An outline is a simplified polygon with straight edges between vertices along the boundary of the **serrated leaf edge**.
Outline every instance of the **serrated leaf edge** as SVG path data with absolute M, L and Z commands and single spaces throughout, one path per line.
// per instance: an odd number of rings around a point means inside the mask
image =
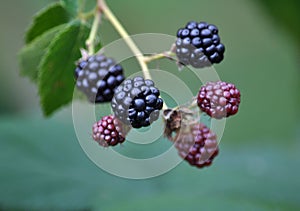
M 55 8 L 56 7 L 60 7 L 65 10 L 65 7 L 60 3 L 62 2 L 55 2 L 43 8 L 39 11 L 32 17 L 32 21 L 29 25 L 25 31 L 25 37 L 24 35 L 25 44 L 28 44 L 34 41 L 36 38 L 30 41 L 27 41 L 28 38 L 27 37 L 28 33 L 33 29 L 38 19 L 47 12 L 51 9 Z M 66 14 L 70 14 L 67 12 L 66 10 Z M 45 30 L 44 34 L 46 32 Z
M 62 27 L 62 30 L 64 30 L 63 27 L 68 25 L 65 23 L 52 28 L 46 31 L 42 34 L 34 39 L 33 41 L 26 45 L 22 47 L 20 51 L 19 51 L 17 55 L 20 67 L 20 71 L 19 72 L 20 76 L 27 77 L 33 82 L 37 82 L 38 78 L 34 79 L 23 73 L 21 65 L 21 56 L 25 51 L 33 49 L 38 42 L 46 37 L 48 33 L 52 33 L 53 32 L 59 28 Z M 37 68 L 37 69 L 39 73 L 40 64 Z M 47 51 L 47 49 L 46 48 L 44 54 L 45 55 Z M 57 33 L 57 34 L 60 33 L 59 29 Z M 50 45 L 52 41 L 51 41 L 48 47 L 48 49 Z M 41 63 L 42 59 L 40 62 Z
M 79 2 L 79 0 L 74 0 L 72 1 L 77 1 L 77 5 L 78 3 L 76 13 L 77 14 L 73 14 L 67 10 L 66 6 L 66 2 L 62 0 L 60 0 L 61 5 L 64 7 L 68 14 L 74 17 L 75 19 L 79 12 L 79 6 L 78 8 Z
M 79 26 L 79 31 L 81 31 L 81 27 L 86 26 L 84 27 L 89 27 L 85 24 L 84 24 L 78 20 L 74 20 L 76 21 L 73 21 L 68 24 L 67 25 L 64 30 L 57 34 L 52 41 L 49 46 L 46 53 L 44 55 L 43 59 L 42 59 L 38 68 L 40 71 L 42 68 L 42 67 L 46 61 L 48 56 L 50 55 L 51 50 L 53 47 L 63 34 L 69 31 L 69 27 L 73 27 L 77 25 L 77 23 L 80 27 Z M 41 91 L 43 86 L 42 85 L 40 82 L 41 81 L 42 73 L 43 72 L 39 71 L 38 76 L 38 91 L 40 98 L 40 102 L 44 115 L 48 117 L 49 116 L 55 112 L 55 110 L 50 112 L 45 110 L 44 107 L 44 103 L 42 97 Z M 68 104 L 69 102 L 62 104 L 60 108 L 63 106 Z M 73 53 L 76 49 L 74 48 L 70 51 Z M 79 38 L 77 36 L 76 42 L 77 42 Z M 75 60 L 74 62 L 76 62 Z

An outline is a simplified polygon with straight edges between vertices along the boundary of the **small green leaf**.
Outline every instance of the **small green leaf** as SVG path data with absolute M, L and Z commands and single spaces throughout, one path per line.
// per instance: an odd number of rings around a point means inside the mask
M 41 62 L 39 76 L 39 83 L 38 81 L 39 92 L 41 99 L 41 105 L 44 113 L 47 117 L 56 110 L 62 106 L 69 103 L 72 99 L 75 82 L 73 75 L 75 67 L 75 63 L 80 57 L 80 48 L 84 47 L 85 41 L 87 39 L 89 32 L 89 27 L 80 23 L 78 20 L 69 24 L 63 31 L 59 33 L 51 43 L 46 54 Z
M 53 38 L 56 34 L 66 26 L 66 24 L 62 24 L 49 30 L 38 37 L 33 41 L 29 44 L 23 47 L 20 52 L 19 55 L 20 73 L 22 76 L 26 76 L 30 78 L 33 82 L 37 82 L 38 71 L 38 67 L 41 60 Z
M 63 6 L 72 17 L 76 17 L 78 13 L 79 7 L 79 0 L 61 0 L 61 3 Z
M 67 12 L 63 6 L 59 3 L 54 3 L 43 9 L 34 16 L 33 21 L 26 33 L 25 40 L 26 44 L 30 43 L 32 41 L 39 36 L 50 29 L 54 27 L 68 22 L 69 20 L 69 16 Z

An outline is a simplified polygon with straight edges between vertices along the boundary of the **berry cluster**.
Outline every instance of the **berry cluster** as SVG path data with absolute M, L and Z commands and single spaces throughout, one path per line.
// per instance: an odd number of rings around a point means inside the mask
M 212 161 L 217 155 L 219 151 L 218 148 L 218 143 L 215 134 L 207 127 L 203 123 L 193 125 L 189 126 L 188 132 L 180 132 L 176 138 L 175 146 L 178 150 L 178 154 L 184 159 L 189 162 L 190 165 L 200 168 L 211 165 Z
M 92 135 L 94 140 L 100 144 L 98 145 L 104 146 L 102 147 L 114 146 L 125 141 L 125 136 L 128 131 L 124 126 L 117 118 L 112 115 L 108 115 L 110 116 L 105 116 L 99 121 L 94 124 L 92 129 L 93 135 Z
M 145 127 L 149 126 L 152 122 L 157 120 L 159 116 L 160 111 L 163 106 L 163 101 L 160 97 L 160 91 L 154 86 L 154 82 L 151 80 L 145 80 L 141 77 L 136 77 L 132 79 L 127 79 L 115 90 L 115 94 L 112 100 L 111 106 L 115 115 L 122 121 L 127 124 L 129 124 L 134 128 L 138 128 Z
M 110 58 L 108 58 L 101 54 L 88 57 L 88 59 L 79 61 L 76 69 L 75 70 L 75 77 L 77 80 L 76 85 L 78 89 L 85 93 L 89 100 L 94 103 L 110 102 L 114 94 L 114 90 L 124 81 L 123 69 L 120 65 L 116 64 L 114 60 Z
M 91 102 L 110 102 L 114 115 L 105 116 L 93 125 L 93 139 L 103 147 L 113 146 L 123 143 L 126 135 L 131 127 L 136 128 L 146 127 L 158 119 L 161 110 L 163 106 L 163 101 L 160 97 L 160 92 L 152 80 L 136 77 L 125 80 L 122 67 L 115 63 L 113 59 L 107 58 L 103 55 L 97 54 L 79 62 L 75 71 L 76 84 L 78 88 L 86 94 Z M 211 165 L 214 158 L 218 155 L 219 149 L 216 135 L 206 126 L 199 122 L 199 109 L 213 118 L 220 119 L 234 115 L 238 112 L 240 101 L 240 92 L 233 84 L 220 81 L 216 82 L 209 82 L 202 86 L 196 98 L 191 102 L 184 106 L 179 106 L 173 109 L 165 109 L 163 113 L 163 117 L 165 121 L 164 135 L 172 142 L 177 150 L 179 155 L 191 165 L 200 168 Z M 185 27 L 178 30 L 176 44 L 176 53 L 180 63 L 184 65 L 191 65 L 196 68 L 203 68 L 222 61 L 224 57 L 225 47 L 220 41 L 217 26 L 203 22 L 198 23 L 191 20 Z
M 196 68 L 201 68 L 205 67 L 210 66 L 215 63 L 219 63 L 223 60 L 224 56 L 225 49 L 224 45 L 220 42 L 220 38 L 218 34 L 218 28 L 214 25 L 203 22 L 198 23 L 194 21 L 190 21 L 184 28 L 180 28 L 177 33 L 176 48 L 176 53 L 180 63 L 184 65 L 191 65 Z
M 103 117 L 92 126 L 92 138 L 100 145 L 104 147 L 115 146 L 124 142 L 127 134 L 131 128 L 140 128 L 149 126 L 158 119 L 164 106 L 159 90 L 151 79 L 148 63 L 164 58 L 176 61 L 178 66 L 189 65 L 195 68 L 204 68 L 222 62 L 224 58 L 225 48 L 219 35 L 219 30 L 217 26 L 204 22 L 191 21 L 177 30 L 176 37 L 173 41 L 171 50 L 151 55 L 145 55 L 131 38 L 118 20 L 111 11 L 104 0 L 94 1 L 94 11 L 82 14 L 80 18 L 91 25 L 90 29 L 76 38 L 77 45 L 71 46 L 74 37 L 68 42 L 60 36 L 67 28 L 61 27 L 55 38 L 53 44 L 44 49 L 49 53 L 38 55 L 42 63 L 28 73 L 28 63 L 37 62 L 35 57 L 28 55 L 28 45 L 21 51 L 20 56 L 22 74 L 29 76 L 33 80 L 38 79 L 39 88 L 48 86 L 48 90 L 39 89 L 44 113 L 47 116 L 71 100 L 73 85 L 82 92 L 92 104 L 109 102 L 113 113 Z M 214 119 L 221 119 L 234 115 L 238 112 L 241 99 L 240 91 L 233 84 L 220 81 L 208 83 L 202 86 L 197 96 L 185 104 L 163 110 L 164 128 L 164 136 L 174 144 L 180 156 L 192 165 L 200 168 L 211 164 L 213 159 L 219 152 L 216 135 L 207 127 L 201 123 L 202 111 Z M 140 77 L 125 79 L 123 68 L 113 59 L 107 57 L 101 53 L 94 53 L 101 47 L 98 38 L 99 25 L 103 22 L 101 18 L 104 14 L 135 56 L 143 73 L 147 79 Z M 61 71 L 61 65 L 67 61 L 61 61 L 63 57 L 54 61 L 49 61 L 55 57 L 48 55 L 59 51 L 69 53 L 69 57 L 74 58 L 81 50 L 82 58 L 77 61 L 75 70 L 68 70 L 70 61 L 66 63 L 65 70 L 59 74 L 55 73 L 51 75 L 51 80 L 47 81 L 46 77 L 54 71 Z M 34 22 L 26 36 L 26 44 L 30 45 L 37 34 L 32 34 L 36 27 Z M 63 13 L 68 14 L 67 8 L 73 6 L 74 0 L 67 3 L 57 5 Z M 49 13 L 50 6 L 44 10 L 41 14 Z M 64 33 L 65 37 L 72 36 L 76 30 L 72 33 Z M 41 77 L 37 77 L 39 69 L 43 73 Z M 62 96 L 59 92 L 59 89 L 65 92 Z M 70 20 L 79 18 L 69 16 Z M 82 49 L 84 42 L 87 49 Z M 51 27 L 42 33 L 49 32 Z M 104 52 L 104 47 L 98 52 Z M 123 49 L 119 48 L 119 54 Z M 52 86 L 53 92 L 49 90 Z M 169 80 L 164 83 L 171 83 Z M 56 46 L 53 50 L 51 46 Z
M 217 82 L 209 82 L 205 85 L 201 87 L 197 97 L 197 101 L 198 105 L 202 111 L 206 113 L 210 116 L 214 118 L 219 119 L 231 116 L 237 113 L 239 108 L 240 100 L 240 91 L 236 88 L 234 84 L 219 81 Z

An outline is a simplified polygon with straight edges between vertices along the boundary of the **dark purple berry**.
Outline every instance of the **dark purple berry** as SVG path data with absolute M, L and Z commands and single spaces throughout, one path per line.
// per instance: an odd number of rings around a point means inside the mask
M 83 60 L 79 61 L 76 69 L 75 70 L 76 85 L 78 89 L 82 91 L 88 98 L 91 102 L 96 103 L 109 102 L 112 98 L 116 87 L 122 83 L 124 79 L 123 70 L 121 66 L 117 64 L 111 59 L 104 56 L 104 55 L 99 54 L 88 57 L 87 61 Z
M 208 24 L 208 28 L 213 34 L 217 34 L 218 33 L 218 29 L 215 25 L 211 24 L 209 26 Z
M 123 122 L 130 125 L 135 128 L 139 128 L 149 126 L 152 122 L 157 120 L 159 116 L 159 110 L 161 110 L 163 106 L 163 99 L 159 98 L 160 94 L 159 90 L 154 87 L 154 82 L 151 80 L 145 80 L 141 77 L 134 77 L 136 78 L 126 80 L 116 89 L 115 94 L 112 100 L 112 108 L 115 115 Z
M 139 111 L 143 111 L 145 108 L 146 104 L 144 100 L 145 99 L 140 99 L 138 98 L 134 100 L 134 105 L 135 109 Z
M 200 33 L 198 29 L 193 29 L 190 34 L 192 36 L 190 37 L 195 37 L 199 36 L 199 32 Z
M 180 63 L 184 65 L 191 65 L 196 68 L 201 68 L 209 66 L 216 63 L 220 63 L 223 60 L 224 56 L 225 49 L 224 45 L 220 43 L 220 38 L 218 34 L 218 28 L 214 25 L 203 22 L 199 23 L 192 21 L 187 24 L 185 28 L 181 28 L 177 33 L 177 39 L 175 43 L 176 45 L 176 54 L 178 58 Z M 201 49 L 201 55 L 196 55 L 194 51 L 200 49 Z
M 201 36 L 204 37 L 211 37 L 212 35 L 211 31 L 207 29 L 203 29 L 201 32 Z
M 192 29 L 196 28 L 198 24 L 196 23 L 198 22 L 192 21 L 188 23 L 187 22 L 186 28 L 188 29 Z

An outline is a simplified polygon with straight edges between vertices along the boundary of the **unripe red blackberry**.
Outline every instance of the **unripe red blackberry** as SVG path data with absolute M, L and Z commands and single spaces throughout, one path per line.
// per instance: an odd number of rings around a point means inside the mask
M 231 116 L 237 113 L 239 108 L 240 100 L 240 91 L 236 88 L 234 84 L 218 81 L 216 82 L 209 82 L 202 86 L 198 94 L 197 99 L 197 103 L 201 110 L 210 116 L 214 118 L 219 119 Z
M 221 41 L 218 33 L 218 29 L 215 25 L 209 24 L 205 22 L 199 22 L 191 21 L 183 28 L 179 29 L 177 33 L 176 48 L 176 53 L 180 63 L 184 65 L 191 65 L 196 68 L 201 68 L 205 67 L 210 66 L 215 63 L 219 63 L 223 60 L 224 56 L 225 48 Z
M 122 122 L 112 115 L 108 115 L 110 116 L 105 116 L 99 121 L 94 124 L 92 129 L 93 135 L 92 135 L 94 140 L 100 144 L 98 145 L 104 146 L 102 147 L 114 146 L 125 141 L 125 137 L 129 129 L 122 124 Z
M 160 91 L 154 86 L 154 82 L 151 80 L 144 80 L 144 78 L 138 76 L 132 79 L 127 79 L 115 90 L 115 94 L 112 100 L 111 106 L 114 113 L 120 120 L 126 124 L 130 125 L 135 128 L 147 127 L 153 122 L 157 120 L 159 116 L 161 110 L 163 106 L 163 101 L 160 97 Z
M 90 102 L 95 103 L 110 102 L 114 94 L 114 90 L 121 84 L 124 79 L 123 70 L 121 66 L 115 63 L 114 59 L 108 58 L 101 54 L 91 56 L 86 60 L 80 60 L 75 71 L 75 77 L 77 80 L 76 85 L 78 89 L 85 93 L 88 98 Z
M 178 132 L 175 142 L 175 146 L 178 150 L 178 154 L 184 159 L 191 165 L 200 168 L 211 165 L 213 160 L 218 154 L 219 150 L 218 149 L 218 144 L 216 136 L 211 130 L 202 123 L 199 123 L 194 125 L 188 126 L 191 128 L 185 128 L 185 131 Z M 190 129 L 187 132 L 186 129 Z

